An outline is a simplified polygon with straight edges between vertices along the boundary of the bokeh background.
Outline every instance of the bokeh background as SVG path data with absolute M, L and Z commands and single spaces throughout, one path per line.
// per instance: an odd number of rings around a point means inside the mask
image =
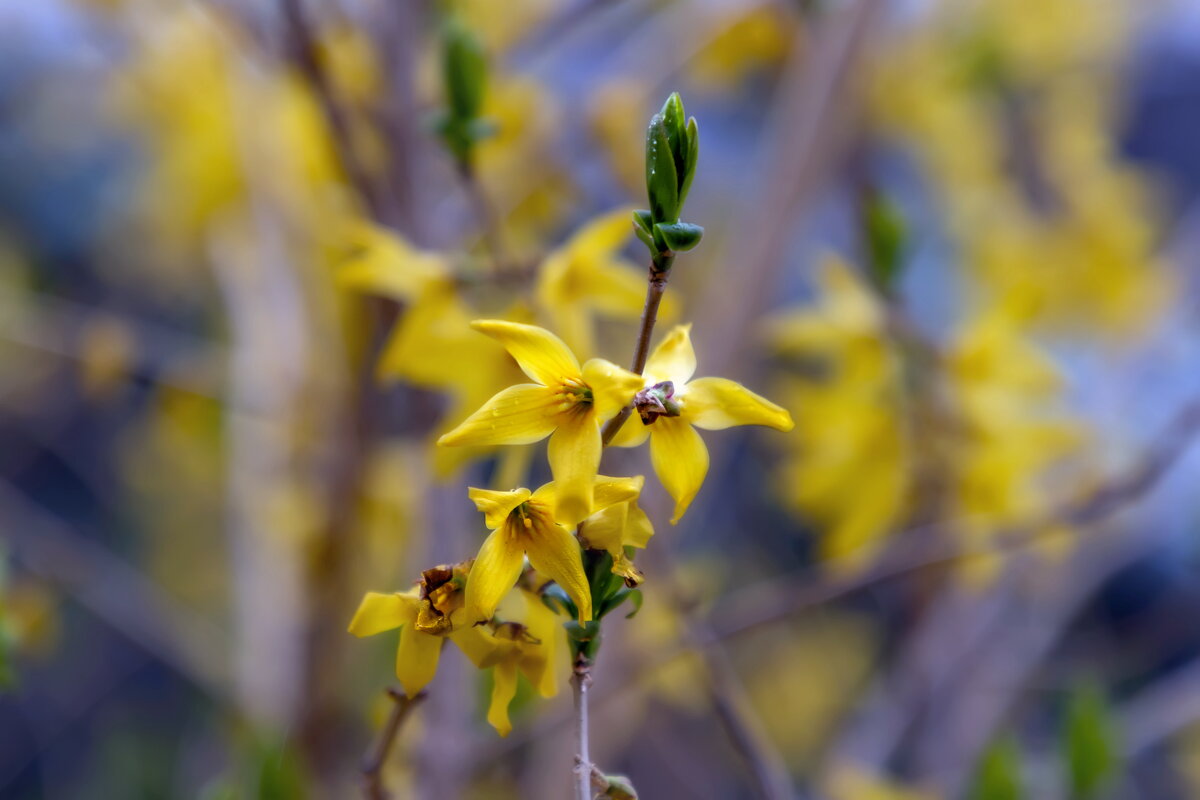
M 414 321 L 413 282 L 432 262 L 460 270 L 467 308 L 571 329 L 587 355 L 629 360 L 638 305 L 565 303 L 540 287 L 548 257 L 641 271 L 645 253 L 631 235 L 607 252 L 571 236 L 602 215 L 644 205 L 643 139 L 646 120 L 675 89 L 701 124 L 701 159 L 686 216 L 708 230 L 699 249 L 678 258 L 669 290 L 671 321 L 693 321 L 701 374 L 732 377 L 788 407 L 798 424 L 790 433 L 741 428 L 708 436 L 713 468 L 692 509 L 677 527 L 653 476 L 643 499 L 658 532 L 639 561 L 647 576 L 641 613 L 610 625 L 595 673 L 592 755 L 606 770 L 628 774 L 644 797 L 895 800 L 1200 797 L 1200 593 L 1195 437 L 1199 429 L 1200 4 L 1178 0 L 509 0 L 13 0 L 0 9 L 0 796 L 14 798 L 356 797 L 360 763 L 388 712 L 395 635 L 356 640 L 344 630 L 364 591 L 404 591 L 425 567 L 470 557 L 486 533 L 465 488 L 514 475 L 531 487 L 547 479 L 542 451 L 437 453 L 432 440 L 511 377 L 499 350 L 462 342 L 461 319 L 430 310 Z M 502 740 L 483 721 L 489 680 L 449 649 L 427 699 L 407 722 L 383 774 L 395 797 L 553 798 L 568 794 L 572 753 L 569 692 L 545 702 L 523 687 L 513 708 L 515 731 Z M 428 120 L 443 105 L 438 33 L 451 15 L 482 40 L 490 66 L 484 112 L 494 127 L 466 184 Z M 608 453 L 608 474 L 648 473 L 644 451 Z

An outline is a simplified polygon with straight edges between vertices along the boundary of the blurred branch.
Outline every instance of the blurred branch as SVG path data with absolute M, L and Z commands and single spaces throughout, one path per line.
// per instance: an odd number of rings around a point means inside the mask
M 472 211 L 481 230 L 484 244 L 492 264 L 493 277 L 498 280 L 506 280 L 514 271 L 521 272 L 521 268 L 510 263 L 504 243 L 499 215 L 487 195 L 478 177 L 477 170 L 470 166 L 459 168 L 459 174 L 464 186 Z M 531 269 L 528 277 L 533 278 L 534 273 Z
M 704 353 L 710 372 L 737 379 L 747 364 L 738 346 L 749 339 L 741 334 L 751 330 L 775 293 L 780 273 L 791 261 L 785 254 L 797 231 L 796 218 L 821 190 L 825 180 L 850 149 L 854 138 L 846 134 L 860 109 L 861 95 L 853 86 L 856 69 L 870 39 L 869 33 L 881 9 L 880 0 L 861 0 L 842 11 L 831 12 L 810 31 L 814 48 L 797 47 L 780 82 L 760 170 L 766 184 L 754 193 L 755 202 L 744 204 L 745 214 L 730 227 L 734 234 L 727 251 L 737 256 L 718 259 L 715 273 L 705 282 L 709 289 L 698 307 L 697 319 L 724 319 L 726 324 L 697 331 L 705 337 L 696 350 Z M 740 287 L 731 295 L 730 286 Z
M 229 701 L 229 680 L 225 659 L 230 650 L 227 635 L 211 623 L 178 605 L 149 578 L 99 544 L 76 532 L 71 526 L 29 500 L 7 481 L 0 480 L 0 536 L 9 543 L 13 556 L 28 571 L 59 586 L 87 610 L 99 617 L 147 652 L 223 702 Z
M 1122 722 L 1119 726 L 1126 759 L 1135 761 L 1159 744 L 1200 721 L 1200 658 L 1196 658 L 1145 688 L 1126 702 L 1120 710 Z
M 301 0 L 280 0 L 282 14 L 286 28 L 290 57 L 314 91 L 315 97 L 329 126 L 333 145 L 349 181 L 376 219 L 383 220 L 387 218 L 387 210 L 379 189 L 372 180 L 368 171 L 354 148 L 350 119 L 339 99 L 321 60 L 316 41 L 303 9 Z
M 385 693 L 393 702 L 391 710 L 379 737 L 363 760 L 361 768 L 363 793 L 367 800 L 387 800 L 390 796 L 384 785 L 381 772 L 392 746 L 411 710 L 427 698 L 426 692 L 421 692 L 411 698 L 401 691 L 394 688 L 388 688 Z
M 704 645 L 712 639 L 700 623 L 692 623 L 689 628 L 703 654 L 707 670 L 709 697 L 727 735 L 741 757 L 745 760 L 760 796 L 765 800 L 786 800 L 795 796 L 786 762 L 766 736 L 734 668 L 722 648 Z
M 954 522 L 941 522 L 908 531 L 895 537 L 885 554 L 875 565 L 855 575 L 831 579 L 814 570 L 802 576 L 792 575 L 744 589 L 722 600 L 718 611 L 710 620 L 718 638 L 733 636 L 788 617 L 797 612 L 869 586 L 920 569 L 947 565 L 974 556 L 992 553 L 1007 554 L 1019 552 L 1057 534 L 1045 532 L 1058 526 L 1081 527 L 1099 522 L 1141 499 L 1173 466 L 1200 432 L 1200 399 L 1186 404 L 1152 441 L 1136 466 L 1029 526 L 1002 534 L 996 543 L 969 543 L 936 534 L 953 532 Z

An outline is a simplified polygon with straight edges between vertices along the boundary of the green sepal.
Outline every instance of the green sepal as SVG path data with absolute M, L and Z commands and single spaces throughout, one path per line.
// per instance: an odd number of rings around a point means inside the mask
M 647 130 L 646 149 L 646 182 L 651 214 L 654 220 L 660 222 L 672 222 L 678 219 L 678 176 L 673 153 L 671 149 L 664 120 L 661 115 L 656 114 L 651 120 Z
M 446 23 L 443 29 L 443 72 L 447 104 L 452 115 L 463 120 L 474 119 L 481 111 L 487 80 L 487 63 L 481 44 L 471 31 L 454 19 Z
M 653 230 L 656 243 L 660 241 L 666 246 L 662 249 L 678 252 L 690 250 L 696 246 L 701 240 L 704 230 L 701 226 L 682 222 L 677 222 L 669 224 L 657 223 Z
M 573 620 L 564 624 L 572 654 L 572 660 L 581 655 L 590 661 L 594 659 L 599 649 L 601 641 L 601 630 L 598 620 L 593 620 L 583 624 Z
M 679 193 L 679 206 L 681 213 L 695 174 L 698 157 L 699 140 L 698 135 L 698 127 L 694 117 L 688 120 L 686 131 L 686 151 L 684 161 L 684 165 Z

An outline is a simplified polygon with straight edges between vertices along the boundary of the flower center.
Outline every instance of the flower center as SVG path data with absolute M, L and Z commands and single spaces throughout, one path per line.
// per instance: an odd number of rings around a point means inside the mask
M 566 379 L 561 382 L 558 392 L 562 406 L 564 411 L 580 407 L 590 407 L 594 401 L 594 396 L 591 387 L 576 379 Z
M 634 406 L 638 412 L 644 425 L 650 425 L 661 416 L 678 417 L 681 413 L 681 405 L 674 399 L 675 389 L 673 382 L 669 381 L 664 381 L 646 388 L 637 393 L 634 398 Z

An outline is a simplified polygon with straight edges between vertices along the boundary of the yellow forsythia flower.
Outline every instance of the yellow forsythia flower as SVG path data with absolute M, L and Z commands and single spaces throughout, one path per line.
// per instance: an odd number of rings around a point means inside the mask
M 642 378 L 602 359 L 591 359 L 582 366 L 560 338 L 539 327 L 497 320 L 478 320 L 471 326 L 501 342 L 526 374 L 538 383 L 514 385 L 498 393 L 456 428 L 438 439 L 439 446 L 475 445 L 530 444 L 549 436 L 548 457 L 557 486 L 555 517 L 563 525 L 574 526 L 592 513 L 592 487 L 599 465 L 602 447 L 600 425 L 619 411 L 642 386 Z
M 707 448 L 693 426 L 715 431 L 738 425 L 763 425 L 787 432 L 794 425 L 787 411 L 731 380 L 711 377 L 691 380 L 696 368 L 696 358 L 690 338 L 690 324 L 677 326 L 657 348 L 648 360 L 645 372 L 645 391 L 640 393 L 636 402 L 641 421 L 629 420 L 612 443 L 622 446 L 637 446 L 649 436 L 651 457 L 656 474 L 675 502 L 672 524 L 680 519 L 703 483 L 710 463 Z
M 590 588 L 582 565 L 580 546 L 567 527 L 556 519 L 554 510 L 558 488 L 553 481 L 532 492 L 524 488 L 511 491 L 499 491 L 471 488 L 468 494 L 482 513 L 491 532 L 481 547 L 467 584 L 466 603 L 469 619 L 476 621 L 491 618 L 500 601 L 515 584 L 521 573 L 526 554 L 535 570 L 558 583 L 574 601 L 581 621 L 589 621 L 592 616 Z M 595 505 L 600 509 L 635 499 L 640 494 L 643 478 L 610 478 L 599 476 L 592 480 Z

